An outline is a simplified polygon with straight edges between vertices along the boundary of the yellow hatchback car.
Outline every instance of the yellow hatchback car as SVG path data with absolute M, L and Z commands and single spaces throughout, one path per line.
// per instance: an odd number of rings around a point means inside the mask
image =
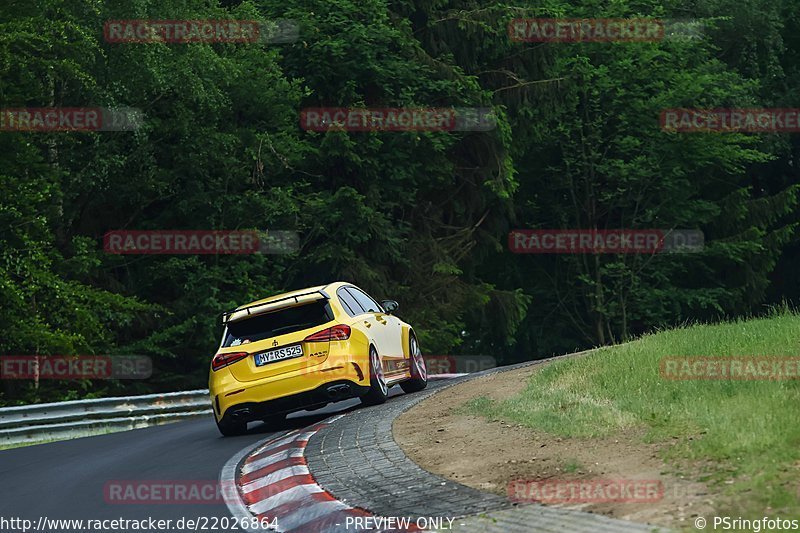
M 341 281 L 331 284 L 282 294 L 247 304 L 223 315 L 224 332 L 220 348 L 211 361 L 209 388 L 217 426 L 222 434 L 227 436 L 245 433 L 248 422 L 262 420 L 269 424 L 281 421 L 289 412 L 318 409 L 329 403 L 358 397 L 366 405 L 385 403 L 390 387 L 398 383 L 405 392 L 421 391 L 427 384 L 427 371 L 416 336 L 411 326 L 393 315 L 399 305 L 393 300 L 378 302 L 356 286 Z

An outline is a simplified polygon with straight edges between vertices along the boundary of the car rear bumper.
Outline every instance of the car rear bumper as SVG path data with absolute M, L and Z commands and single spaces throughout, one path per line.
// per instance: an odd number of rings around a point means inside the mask
M 324 364 L 255 381 L 243 382 L 236 380 L 227 369 L 221 369 L 210 384 L 211 398 L 215 415 L 219 420 L 236 412 L 239 419 L 256 420 L 275 414 L 285 413 L 322 406 L 328 403 L 360 396 L 369 391 L 369 376 L 365 368 L 364 362 L 355 362 L 352 358 L 334 358 L 335 365 L 329 360 Z
M 329 403 L 358 397 L 368 392 L 368 386 L 358 384 L 348 380 L 336 380 L 317 387 L 314 389 L 270 400 L 259 402 L 245 402 L 233 404 L 224 409 L 222 418 L 248 422 L 256 420 L 261 420 L 273 415 L 321 407 Z M 215 400 L 215 414 L 220 419 L 217 409 Z

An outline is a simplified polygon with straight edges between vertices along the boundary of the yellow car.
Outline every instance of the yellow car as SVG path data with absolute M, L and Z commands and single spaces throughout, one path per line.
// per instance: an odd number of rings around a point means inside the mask
M 318 409 L 329 403 L 358 397 L 366 405 L 385 403 L 390 386 L 397 384 L 407 393 L 422 390 L 427 386 L 427 371 L 416 336 L 411 326 L 393 315 L 399 305 L 393 300 L 378 302 L 361 289 L 349 283 L 337 282 L 330 284 L 282 294 L 247 304 L 223 315 L 224 332 L 220 348 L 211 361 L 209 388 L 218 429 L 225 436 L 245 433 L 249 421 L 277 422 L 293 411 Z

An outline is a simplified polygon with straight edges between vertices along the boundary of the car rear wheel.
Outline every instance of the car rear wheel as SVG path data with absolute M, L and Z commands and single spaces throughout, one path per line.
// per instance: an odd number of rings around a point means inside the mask
M 388 388 L 379 355 L 374 347 L 370 347 L 369 357 L 370 365 L 370 389 L 366 394 L 360 397 L 361 403 L 365 405 L 375 405 L 384 403 L 388 396 Z
M 237 436 L 246 433 L 247 429 L 247 422 L 241 421 L 234 421 L 225 418 L 216 421 L 218 429 L 223 436 Z
M 427 385 L 427 368 L 416 338 L 412 333 L 409 340 L 410 356 L 411 378 L 404 382 L 400 383 L 402 390 L 407 393 L 416 392 L 424 389 Z

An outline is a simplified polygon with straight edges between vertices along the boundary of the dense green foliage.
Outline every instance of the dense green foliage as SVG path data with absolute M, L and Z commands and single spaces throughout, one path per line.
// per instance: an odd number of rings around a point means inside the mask
M 790 0 L 613 1 L 549 0 L 522 2 L 410 0 L 213 1 L 7 0 L 0 5 L 0 107 L 127 106 L 143 109 L 146 123 L 135 132 L 59 133 L 0 132 L 0 354 L 142 354 L 154 357 L 156 372 L 149 382 L 43 383 L 4 382 L 0 403 L 203 386 L 220 331 L 219 313 L 258 297 L 343 278 L 380 297 L 401 301 L 400 317 L 415 325 L 426 353 L 492 354 L 504 363 L 617 341 L 671 324 L 759 313 L 765 303 L 798 296 L 796 226 L 799 137 L 786 135 L 664 133 L 658 125 L 659 111 L 669 107 L 792 107 L 800 91 L 798 14 Z M 505 240 L 512 228 L 697 228 L 706 232 L 705 252 L 681 255 L 514 255 Z M 243 228 L 293 229 L 301 233 L 301 251 L 287 255 L 207 256 L 111 255 L 103 252 L 102 234 L 113 229 L 238 229 Z M 645 43 L 522 44 L 508 39 L 507 21 L 523 16 L 701 18 L 707 22 L 702 38 Z M 318 107 L 493 106 L 500 120 L 490 132 L 306 132 L 299 127 L 299 110 Z M 300 24 L 300 39 L 290 44 L 114 44 L 102 38 L 105 20 L 132 19 L 293 19 Z

